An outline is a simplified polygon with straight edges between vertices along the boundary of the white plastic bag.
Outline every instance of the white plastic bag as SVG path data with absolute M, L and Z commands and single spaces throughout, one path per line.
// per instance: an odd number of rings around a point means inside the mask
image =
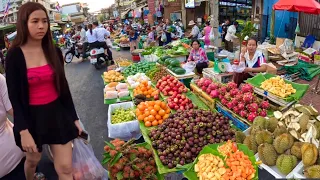
M 162 33 L 161 37 L 161 41 L 164 42 L 168 41 L 167 40 L 166 33 Z
M 116 99 L 118 95 L 118 92 L 116 91 L 106 91 L 105 94 L 105 99 Z
M 233 72 L 240 73 L 242 73 L 246 67 L 245 64 L 246 63 L 242 61 L 238 64 L 240 65 L 237 65 L 233 64 L 232 67 Z
M 111 122 L 112 112 L 116 109 L 121 107 L 122 108 L 126 109 L 130 108 L 134 106 L 133 102 L 126 102 L 122 103 L 114 104 L 109 105 L 108 114 L 108 120 L 107 124 L 108 128 L 108 137 L 111 138 L 118 138 L 122 140 L 127 141 L 133 138 L 138 139 L 141 137 L 141 133 L 138 120 L 135 120 L 127 122 L 116 124 L 112 124 Z
M 109 48 L 113 47 L 112 46 L 112 43 L 110 39 L 108 39 L 110 38 L 106 39 L 106 43 Z
M 120 83 L 116 86 L 116 90 L 124 89 L 128 89 L 128 87 L 127 83 Z
M 108 178 L 106 171 L 95 156 L 91 145 L 89 144 L 85 144 L 83 140 L 79 138 L 75 138 L 73 142 L 73 153 L 72 157 L 73 171 L 73 176 L 74 180 L 87 180 L 91 179 L 100 180 L 107 180 Z
M 118 97 L 121 98 L 122 97 L 129 96 L 130 93 L 128 92 L 130 91 L 124 90 L 122 92 L 121 90 L 118 94 Z
M 183 65 L 181 66 L 186 70 L 186 74 L 187 74 L 194 71 L 195 67 L 196 67 L 196 63 L 194 62 L 188 62 Z
M 214 41 L 215 40 L 215 36 L 214 33 L 213 28 L 211 28 L 210 35 L 209 37 L 210 41 Z

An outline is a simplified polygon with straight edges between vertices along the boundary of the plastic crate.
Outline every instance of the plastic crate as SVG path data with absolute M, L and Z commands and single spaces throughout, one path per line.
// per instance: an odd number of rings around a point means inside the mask
M 243 131 L 244 131 L 250 127 L 249 125 L 244 122 L 243 122 L 237 118 L 231 113 L 226 110 L 218 103 L 216 103 L 216 107 L 219 113 L 220 113 L 227 117 L 232 121 L 235 126 Z
M 208 52 L 206 53 L 209 60 L 210 61 L 214 62 L 215 61 L 214 52 Z
M 190 83 L 193 78 L 186 78 L 188 79 L 184 79 L 178 80 L 181 82 L 188 88 L 190 89 Z

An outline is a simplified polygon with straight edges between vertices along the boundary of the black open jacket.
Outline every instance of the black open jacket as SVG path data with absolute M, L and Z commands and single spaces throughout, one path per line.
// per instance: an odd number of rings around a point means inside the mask
M 27 70 L 26 63 L 23 52 L 19 46 L 15 48 L 11 48 L 8 52 L 6 58 L 6 79 L 8 90 L 9 98 L 12 104 L 14 112 L 14 130 L 18 132 L 29 128 L 30 117 L 29 106 L 30 108 L 29 101 L 29 87 L 27 75 Z M 65 86 L 62 86 L 59 98 L 61 102 L 67 110 L 67 111 L 71 116 L 74 121 L 78 119 L 70 91 L 65 75 L 63 78 L 63 82 L 60 83 Z M 64 68 L 63 58 L 61 50 L 57 48 L 58 55 L 61 62 L 62 68 Z

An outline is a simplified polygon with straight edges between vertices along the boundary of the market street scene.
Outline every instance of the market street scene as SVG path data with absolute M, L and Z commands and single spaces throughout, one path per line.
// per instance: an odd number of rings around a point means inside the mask
M 0 91 L 1 95 L 0 112 L 0 180 L 198 180 L 252 180 L 291 179 L 320 179 L 320 15 L 320 0 L 271 0 L 267 1 L 255 0 L 110 0 L 106 1 L 90 0 L 36 0 L 1 0 L 0 5 Z

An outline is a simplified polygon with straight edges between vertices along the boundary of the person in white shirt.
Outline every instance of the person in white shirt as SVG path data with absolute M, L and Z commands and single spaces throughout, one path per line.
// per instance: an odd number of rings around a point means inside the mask
M 196 39 L 201 38 L 201 33 L 199 28 L 196 23 L 192 20 L 191 20 L 188 25 L 191 26 L 193 26 L 192 30 L 188 38 L 195 40 L 198 40 Z
M 93 44 L 93 43 L 97 42 L 97 35 L 94 33 L 97 33 L 93 31 L 93 27 L 92 24 L 89 24 L 88 27 L 88 29 L 86 33 L 87 41 L 89 44 L 91 48 Z
M 94 44 L 93 42 L 93 46 L 97 48 L 103 47 L 105 47 L 103 48 L 107 50 L 107 52 L 109 59 L 112 59 L 112 53 L 106 43 L 106 38 L 109 38 L 110 36 L 110 32 L 105 29 L 106 28 L 100 27 L 99 26 L 98 22 L 93 22 L 92 27 L 93 25 L 93 31 L 97 38 L 97 40 Z
M 233 43 L 238 37 L 235 35 L 237 30 L 238 24 L 238 23 L 236 20 L 232 25 L 228 27 L 227 33 L 225 37 L 225 49 L 229 51 L 229 52 L 233 52 Z

